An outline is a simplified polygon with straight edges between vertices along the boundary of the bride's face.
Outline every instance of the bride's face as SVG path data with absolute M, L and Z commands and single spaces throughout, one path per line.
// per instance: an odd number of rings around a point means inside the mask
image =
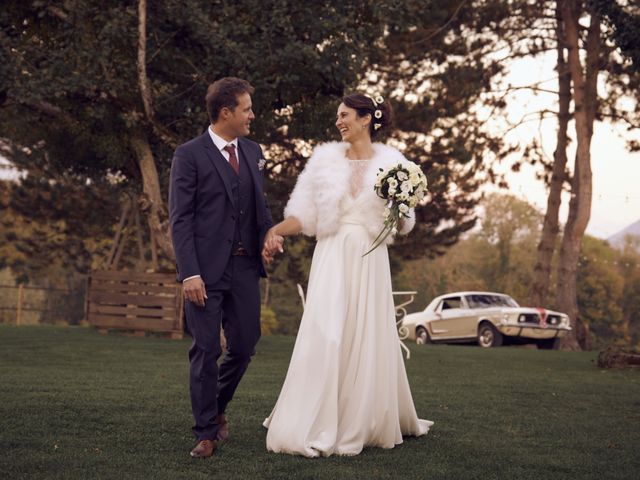
M 337 119 L 335 124 L 339 131 L 343 141 L 352 143 L 361 138 L 365 137 L 369 137 L 369 129 L 368 127 L 371 120 L 371 115 L 366 115 L 360 118 L 357 114 L 357 111 L 341 103 L 337 112 Z

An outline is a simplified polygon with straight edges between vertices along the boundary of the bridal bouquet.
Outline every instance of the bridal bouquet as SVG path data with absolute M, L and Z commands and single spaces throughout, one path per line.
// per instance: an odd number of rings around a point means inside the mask
M 415 207 L 425 196 L 427 188 L 427 179 L 419 166 L 409 162 L 405 164 L 398 164 L 379 171 L 374 188 L 377 195 L 388 202 L 384 212 L 384 225 L 381 231 L 374 241 L 372 246 L 363 256 L 367 255 L 378 247 L 391 234 L 397 233 L 398 224 L 401 218 L 408 218 L 410 214 L 410 209 Z

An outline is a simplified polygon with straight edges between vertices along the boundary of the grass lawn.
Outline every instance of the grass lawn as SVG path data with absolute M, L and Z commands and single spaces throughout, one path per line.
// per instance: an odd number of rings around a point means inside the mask
M 275 401 L 286 371 L 294 338 L 265 336 L 228 412 L 233 435 L 211 460 L 192 460 L 188 454 L 193 445 L 188 387 L 187 341 L 109 335 L 104 337 L 87 328 L 40 327 L 16 327 L 0 325 L 0 478 L 121 479 L 135 478 L 166 479 L 385 479 L 640 479 L 640 370 L 602 371 L 595 368 L 595 352 L 573 353 L 507 347 L 489 350 L 466 346 L 411 346 L 412 355 L 406 366 L 419 416 L 436 422 L 430 433 L 418 439 L 408 439 L 392 450 L 366 449 L 360 456 L 311 459 L 267 453 L 264 446 L 266 432 L 261 425 Z

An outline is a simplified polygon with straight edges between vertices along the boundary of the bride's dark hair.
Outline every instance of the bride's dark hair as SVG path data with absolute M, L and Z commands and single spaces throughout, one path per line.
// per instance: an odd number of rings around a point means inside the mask
M 393 112 L 390 104 L 387 99 L 376 105 L 373 98 L 365 95 L 356 93 L 346 96 L 342 99 L 342 103 L 347 107 L 355 109 L 359 118 L 367 115 L 371 115 L 371 121 L 369 125 L 369 132 L 372 139 L 376 137 L 382 130 L 391 127 L 393 123 Z M 375 117 L 376 110 L 380 110 L 383 115 L 379 118 Z M 376 129 L 374 125 L 379 123 L 380 127 Z

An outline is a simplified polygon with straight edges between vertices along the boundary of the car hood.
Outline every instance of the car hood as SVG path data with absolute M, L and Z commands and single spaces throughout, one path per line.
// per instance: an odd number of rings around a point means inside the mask
M 566 314 L 559 312 L 547 309 L 542 308 L 524 307 L 512 308 L 503 308 L 504 313 L 525 313 L 538 314 L 544 311 L 548 315 L 552 315 L 565 316 Z

